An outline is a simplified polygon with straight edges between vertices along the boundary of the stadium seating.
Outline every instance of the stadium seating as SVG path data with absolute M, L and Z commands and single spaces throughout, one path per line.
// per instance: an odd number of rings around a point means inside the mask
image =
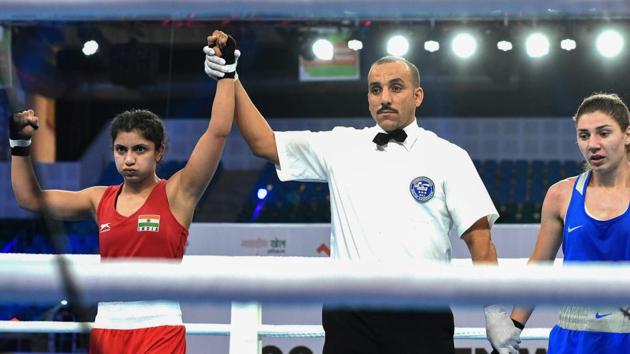
M 540 219 L 540 209 L 546 192 L 549 187 L 560 180 L 582 173 L 581 163 L 577 161 L 507 160 L 473 160 L 475 165 L 501 216 L 499 223 L 538 223 Z M 267 164 L 261 172 L 257 183 L 252 187 L 250 200 L 244 207 L 239 220 L 245 222 L 330 222 L 330 214 L 329 197 L 327 185 L 322 183 L 290 182 L 283 183 L 278 180 L 272 164 Z M 267 196 L 261 200 L 257 195 L 260 188 L 267 190 Z

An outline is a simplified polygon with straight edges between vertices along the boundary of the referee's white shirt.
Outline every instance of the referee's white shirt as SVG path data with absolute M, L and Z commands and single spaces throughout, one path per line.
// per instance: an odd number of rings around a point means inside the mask
M 384 131 L 378 126 L 360 129 L 337 127 L 330 131 L 318 132 L 304 131 L 274 132 L 280 164 L 275 168 L 281 181 L 291 180 L 328 182 L 330 193 L 331 215 L 331 258 L 341 260 L 401 260 L 405 259 L 451 261 L 451 245 L 448 234 L 451 227 L 461 236 L 475 221 L 486 216 L 491 226 L 499 216 L 467 152 L 461 148 L 420 127 L 415 122 L 404 128 L 408 138 L 402 144 L 393 140 L 379 148 L 372 140 L 376 134 Z M 419 194 L 410 184 L 419 178 L 430 187 Z

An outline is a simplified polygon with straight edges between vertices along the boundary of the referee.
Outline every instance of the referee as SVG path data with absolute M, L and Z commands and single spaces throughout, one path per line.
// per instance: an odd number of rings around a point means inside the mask
M 336 127 L 330 131 L 314 132 L 308 131 L 274 132 L 252 102 L 240 82 L 236 82 L 236 121 L 240 131 L 254 153 L 274 163 L 280 180 L 318 181 L 329 183 L 331 209 L 331 257 L 336 260 L 363 260 L 396 261 L 408 259 L 449 262 L 451 257 L 450 230 L 454 229 L 466 243 L 475 262 L 497 263 L 496 250 L 491 240 L 490 230 L 498 214 L 467 152 L 459 147 L 418 126 L 414 112 L 422 103 L 424 95 L 417 66 L 402 58 L 385 56 L 373 64 L 368 75 L 368 107 L 376 125 L 362 129 Z M 452 312 L 447 308 L 436 310 L 390 310 L 329 308 L 324 306 L 322 321 L 325 332 L 324 354 L 383 354 L 454 353 Z M 488 327 L 508 328 L 497 324 L 513 324 L 508 314 L 499 306 L 487 306 Z M 213 78 L 221 77 L 226 68 L 210 48 L 204 48 L 206 55 L 206 73 Z M 500 333 L 497 340 L 512 337 L 508 334 Z

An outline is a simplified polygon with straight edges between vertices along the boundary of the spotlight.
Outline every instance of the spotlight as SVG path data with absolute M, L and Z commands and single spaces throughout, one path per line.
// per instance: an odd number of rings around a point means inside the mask
M 526 40 L 526 51 L 529 57 L 534 58 L 539 58 L 545 56 L 549 54 L 550 47 L 550 43 L 548 37 L 541 33 L 534 33 L 529 36 Z
M 497 43 L 497 49 L 505 52 L 509 51 L 513 49 L 513 46 L 511 42 L 510 41 L 502 40 L 498 42 Z
M 469 58 L 474 55 L 477 49 L 477 42 L 475 38 L 470 34 L 465 32 L 456 35 L 452 41 L 452 49 L 454 54 L 460 58 L 465 59 Z
M 350 39 L 347 44 L 349 49 L 353 50 L 354 51 L 358 51 L 362 49 L 363 48 L 363 44 L 362 41 L 355 39 Z
M 99 45 L 97 41 L 93 40 L 89 40 L 85 42 L 84 43 L 82 49 L 83 54 L 86 56 L 90 56 L 94 54 L 98 51 L 99 47 Z
M 87 24 L 83 25 L 79 25 L 77 28 L 77 36 L 79 41 L 82 45 L 81 50 L 84 56 L 91 56 L 104 49 L 108 46 L 108 42 L 100 30 L 92 25 Z
M 267 197 L 268 193 L 267 189 L 265 188 L 259 188 L 257 192 L 257 197 L 259 200 L 263 200 Z
M 329 40 L 325 39 L 317 39 L 312 46 L 312 50 L 316 58 L 320 60 L 324 60 L 328 61 L 333 59 L 334 53 L 334 46 Z
M 424 42 L 424 49 L 429 52 L 434 53 L 432 52 L 436 52 L 440 49 L 440 45 L 439 42 L 433 40 L 429 40 Z
M 401 35 L 394 35 L 388 40 L 387 45 L 387 51 L 390 55 L 397 56 L 404 56 L 408 52 L 409 48 L 409 42 L 407 38 Z
M 603 56 L 607 58 L 614 58 L 620 54 L 624 46 L 624 40 L 620 33 L 614 30 L 606 30 L 599 34 L 596 40 L 596 47 L 599 53 Z
M 561 50 L 562 49 L 566 51 L 571 51 L 576 49 L 576 41 L 572 39 L 563 39 L 560 43 Z

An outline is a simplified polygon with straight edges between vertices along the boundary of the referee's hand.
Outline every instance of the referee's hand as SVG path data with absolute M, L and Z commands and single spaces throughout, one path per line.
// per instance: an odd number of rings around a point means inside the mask
M 509 315 L 501 305 L 491 305 L 484 308 L 484 312 L 486 323 L 486 335 L 490 343 L 497 353 L 498 354 L 518 354 L 519 345 L 521 341 L 520 336 L 522 329 L 517 327 L 517 322 L 513 321 Z M 522 327 L 520 323 L 518 327 Z
M 207 45 L 203 49 L 205 54 L 204 69 L 205 73 L 212 79 L 217 80 L 228 78 L 238 79 L 238 75 L 236 72 L 237 63 L 241 53 L 237 48 L 235 39 L 231 36 L 220 31 L 214 31 L 212 35 L 207 37 Z

